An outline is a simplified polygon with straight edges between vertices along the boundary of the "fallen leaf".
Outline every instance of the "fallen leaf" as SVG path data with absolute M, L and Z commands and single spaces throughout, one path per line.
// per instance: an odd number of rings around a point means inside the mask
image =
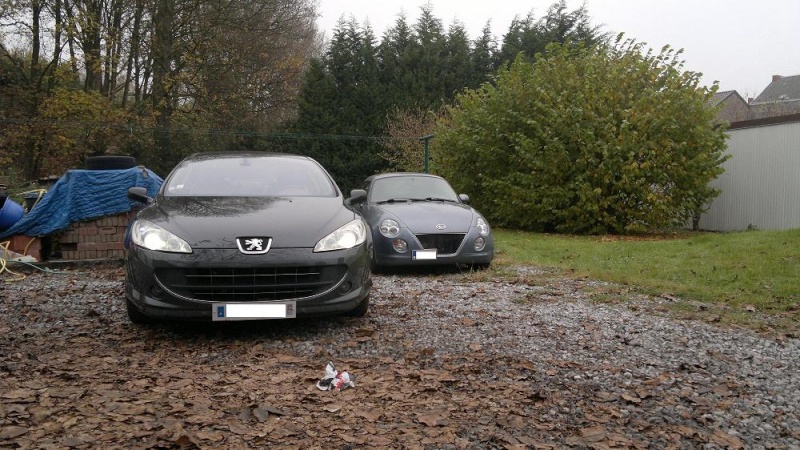
M 375 329 L 371 328 L 360 328 L 355 331 L 355 335 L 359 337 L 370 337 L 374 335 L 376 331 Z
M 371 409 L 367 410 L 359 410 L 355 412 L 355 414 L 371 422 L 375 422 L 379 420 L 383 416 L 383 412 L 378 409 Z
M 712 440 L 716 443 L 726 448 L 735 450 L 744 448 L 742 441 L 738 438 L 724 432 L 720 430 L 715 430 L 712 436 Z
M 622 394 L 621 397 L 623 399 L 630 403 L 638 404 L 641 403 L 641 399 L 637 396 L 626 394 Z
M 269 416 L 269 412 L 265 409 L 261 407 L 258 407 L 252 410 L 253 415 L 258 421 L 262 423 L 266 421 Z
M 236 423 L 233 423 L 228 425 L 230 431 L 235 434 L 240 435 L 247 435 L 251 430 L 252 429 L 248 426 Z
M 617 395 L 609 392 L 597 392 L 595 395 L 596 399 L 601 402 L 612 402 L 617 400 Z
M 432 427 L 443 426 L 448 424 L 447 418 L 443 415 L 439 413 L 430 413 L 423 415 L 417 415 L 417 421 L 428 426 Z
M 217 431 L 212 431 L 200 430 L 195 433 L 198 439 L 203 440 L 207 440 L 215 442 L 222 442 L 225 438 L 225 434 L 221 432 Z
M 651 391 L 644 389 L 638 389 L 637 388 L 636 393 L 640 399 L 645 399 L 649 398 L 653 396 L 653 394 Z
M 600 426 L 584 428 L 581 431 L 581 436 L 584 440 L 588 442 L 595 443 L 601 441 L 605 439 L 607 435 L 604 427 Z
M 10 426 L 0 430 L 0 439 L 3 440 L 12 439 L 25 434 L 29 432 L 28 428 L 16 426 Z
M 283 416 L 287 415 L 287 412 L 271 405 L 269 404 L 261 404 L 263 405 L 258 406 L 271 414 L 276 415 Z
M 68 447 L 77 447 L 85 445 L 85 442 L 81 439 L 76 437 L 70 436 L 69 436 L 64 439 L 64 445 Z
M 3 393 L 1 397 L 4 399 L 15 400 L 33 400 L 35 397 L 35 391 L 28 389 L 15 389 Z

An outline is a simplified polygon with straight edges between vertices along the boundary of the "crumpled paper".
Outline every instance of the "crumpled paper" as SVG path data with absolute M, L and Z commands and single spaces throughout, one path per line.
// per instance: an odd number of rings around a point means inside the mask
M 325 376 L 316 383 L 317 388 L 323 391 L 333 390 L 334 391 L 340 391 L 348 388 L 355 387 L 355 375 L 352 375 L 345 371 L 340 372 L 336 370 L 334 365 L 332 362 L 328 362 L 325 369 Z

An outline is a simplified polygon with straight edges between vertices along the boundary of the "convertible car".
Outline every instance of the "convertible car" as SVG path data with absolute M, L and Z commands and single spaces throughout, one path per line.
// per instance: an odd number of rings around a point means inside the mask
M 125 290 L 128 316 L 133 323 L 145 322 L 153 318 L 215 321 L 277 319 L 316 315 L 345 314 L 360 316 L 367 313 L 371 284 L 371 243 L 365 222 L 347 203 L 329 174 L 313 159 L 290 155 L 255 153 L 215 153 L 192 155 L 176 165 L 153 200 L 142 187 L 131 187 L 127 196 L 146 205 L 140 210 L 128 229 Z
M 493 236 L 488 223 L 482 215 L 469 205 L 469 197 L 464 194 L 457 195 L 447 181 L 441 177 L 423 173 L 388 173 L 368 177 L 364 183 L 364 189 L 352 191 L 353 204 L 366 220 L 372 234 L 373 246 L 373 263 L 374 267 L 409 265 L 468 265 L 480 268 L 488 267 L 494 256 Z

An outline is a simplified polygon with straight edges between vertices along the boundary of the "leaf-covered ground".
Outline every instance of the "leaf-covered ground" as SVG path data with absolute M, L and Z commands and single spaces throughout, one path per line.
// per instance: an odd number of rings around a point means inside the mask
M 456 275 L 418 281 L 416 290 L 395 291 L 396 276 L 377 277 L 371 313 L 364 319 L 336 318 L 244 324 L 204 325 L 173 324 L 144 327 L 129 324 L 124 311 L 121 268 L 101 265 L 58 275 L 29 271 L 25 280 L 0 284 L 0 448 L 75 448 L 206 449 L 229 448 L 407 448 L 412 449 L 445 448 L 743 448 L 749 445 L 727 426 L 720 426 L 713 415 L 734 403 L 747 389 L 734 377 L 691 377 L 703 367 L 683 367 L 625 381 L 628 370 L 603 361 L 589 364 L 544 352 L 541 357 L 526 357 L 498 345 L 502 337 L 479 332 L 484 322 L 495 321 L 489 307 L 478 307 L 471 315 L 442 315 L 441 335 L 419 340 L 413 314 L 424 314 L 423 293 L 451 293 L 462 280 Z M 322 377 L 328 360 L 356 376 L 356 387 L 338 392 L 320 391 L 314 384 Z M 780 417 L 775 418 L 773 440 L 759 444 L 763 448 L 789 448 L 800 439 L 798 431 L 780 431 Z M 619 376 L 620 383 L 587 382 L 572 374 L 595 370 Z M 465 343 L 462 350 L 446 341 L 457 339 L 462 329 L 485 337 Z M 579 286 L 549 286 L 540 297 L 557 296 L 578 290 Z M 552 333 L 553 344 L 574 339 L 556 327 Z M 484 286 L 464 297 L 491 296 Z M 597 344 L 581 336 L 587 352 Z M 583 327 L 592 337 L 592 323 L 587 319 Z

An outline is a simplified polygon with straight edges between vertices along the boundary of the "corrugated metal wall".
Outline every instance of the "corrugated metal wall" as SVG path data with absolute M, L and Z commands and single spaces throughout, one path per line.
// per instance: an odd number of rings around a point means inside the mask
M 800 228 L 800 121 L 747 128 L 729 130 L 728 153 L 733 156 L 724 165 L 726 172 L 711 184 L 722 190 L 721 195 L 714 200 L 709 209 L 700 219 L 700 228 L 707 230 L 728 231 L 745 230 L 752 227 L 762 230 L 772 230 Z

